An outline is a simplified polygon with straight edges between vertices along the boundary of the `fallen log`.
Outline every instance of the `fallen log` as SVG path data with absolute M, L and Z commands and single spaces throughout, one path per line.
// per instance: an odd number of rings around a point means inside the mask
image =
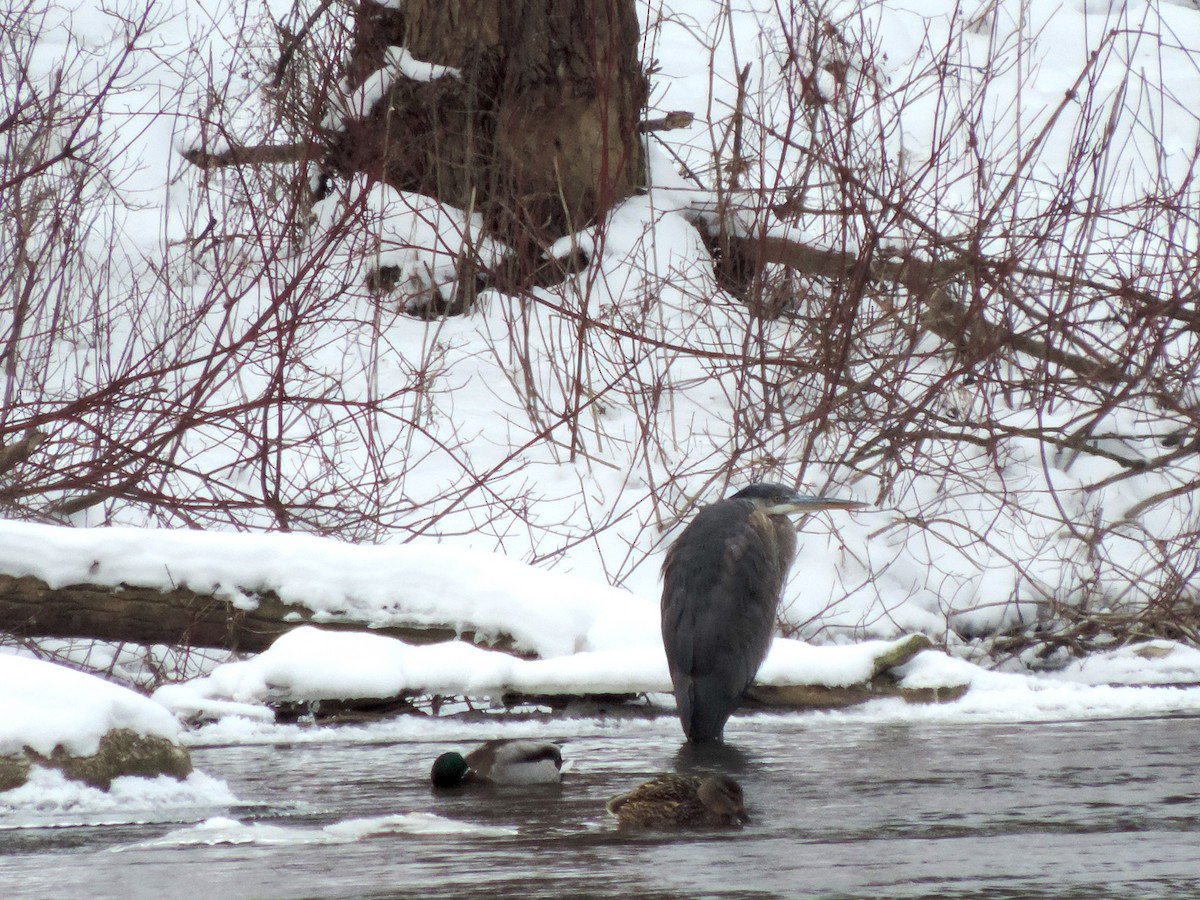
M 285 681 L 274 683 L 270 696 L 261 699 L 274 713 L 277 721 L 292 721 L 302 718 L 322 721 L 355 722 L 402 715 L 460 718 L 538 718 L 581 715 L 656 717 L 675 715 L 669 696 L 669 685 L 651 679 L 621 692 L 604 691 L 577 685 L 573 690 L 536 688 L 516 689 L 501 675 L 500 680 L 474 679 L 470 695 L 423 686 L 418 665 L 404 668 L 406 675 L 395 693 L 389 696 L 314 696 L 312 686 L 305 683 L 300 692 L 293 692 Z M 963 696 L 969 687 L 966 683 L 927 687 L 909 687 L 895 670 L 934 645 L 924 634 L 911 634 L 885 645 L 875 654 L 868 674 L 860 681 L 841 685 L 816 683 L 794 684 L 776 682 L 753 685 L 743 704 L 746 709 L 809 710 L 840 709 L 883 697 L 898 697 L 910 703 L 950 702 Z M 202 702 L 195 711 L 204 718 Z
M 924 634 L 914 633 L 897 640 L 875 657 L 871 676 L 865 681 L 847 685 L 801 684 L 754 684 L 748 693 L 745 706 L 754 707 L 792 709 L 840 709 L 881 698 L 896 697 L 911 703 L 935 703 L 956 701 L 967 692 L 968 684 L 916 688 L 904 686 L 893 670 L 907 663 L 922 651 L 934 648 L 933 642 Z
M 256 607 L 248 610 L 230 600 L 184 588 L 167 590 L 124 584 L 114 587 L 89 583 L 54 587 L 35 577 L 0 574 L 0 631 L 22 638 L 80 638 L 151 645 L 158 644 L 222 649 L 257 653 L 267 649 L 279 636 L 301 625 L 314 624 L 329 630 L 369 631 L 421 645 L 459 639 L 505 652 L 515 652 L 513 639 L 506 635 L 485 638 L 471 630 L 460 631 L 449 625 L 400 625 L 378 626 L 346 616 L 319 615 L 306 607 L 284 603 L 272 592 L 255 593 Z

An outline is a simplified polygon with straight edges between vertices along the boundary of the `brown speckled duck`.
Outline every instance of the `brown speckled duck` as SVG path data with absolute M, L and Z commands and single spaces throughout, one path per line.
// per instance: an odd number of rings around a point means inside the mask
M 672 828 L 738 827 L 750 820 L 745 811 L 742 788 L 735 780 L 725 775 L 711 774 L 698 777 L 666 774 L 643 784 L 632 791 L 612 798 L 606 803 L 606 808 L 622 827 L 663 829 Z
M 553 742 L 527 739 L 500 739 L 486 742 L 465 756 L 455 752 L 442 753 L 435 761 L 431 771 L 431 779 L 434 787 L 449 788 L 469 784 L 542 784 L 560 782 L 563 768 L 561 748 Z

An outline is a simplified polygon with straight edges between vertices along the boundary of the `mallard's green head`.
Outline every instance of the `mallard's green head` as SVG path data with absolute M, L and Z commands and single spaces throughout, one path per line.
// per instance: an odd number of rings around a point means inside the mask
M 441 754 L 435 761 L 431 771 L 431 779 L 434 786 L 440 788 L 457 787 L 466 781 L 470 770 L 463 756 L 455 751 Z

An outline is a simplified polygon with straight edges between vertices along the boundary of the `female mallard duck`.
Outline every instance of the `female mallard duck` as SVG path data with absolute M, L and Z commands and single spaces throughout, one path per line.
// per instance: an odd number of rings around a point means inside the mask
M 465 756 L 455 752 L 442 753 L 434 762 L 431 773 L 433 786 L 441 788 L 455 787 L 466 784 L 492 783 L 497 784 L 530 784 L 553 783 L 560 781 L 562 772 L 562 756 L 560 747 L 553 742 L 524 739 L 500 739 L 486 742 Z
M 644 828 L 715 827 L 724 826 L 738 827 L 750 819 L 745 811 L 742 788 L 735 780 L 725 775 L 711 774 L 700 777 L 666 774 L 643 784 L 632 791 L 612 798 L 606 804 L 607 811 L 616 818 L 621 826 Z

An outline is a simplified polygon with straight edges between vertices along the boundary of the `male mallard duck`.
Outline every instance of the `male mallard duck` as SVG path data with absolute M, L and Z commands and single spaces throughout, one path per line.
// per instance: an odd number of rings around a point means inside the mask
M 499 739 L 486 742 L 465 756 L 455 752 L 442 753 L 434 762 L 431 773 L 432 785 L 440 788 L 455 787 L 466 784 L 490 783 L 499 784 L 534 784 L 559 782 L 562 772 L 562 756 L 560 747 L 553 742 L 524 739 Z
M 750 819 L 745 811 L 742 788 L 735 780 L 725 775 L 711 774 L 700 777 L 666 774 L 643 784 L 632 791 L 612 798 L 606 804 L 607 811 L 616 818 L 621 826 L 648 828 L 709 827 L 724 826 L 738 827 Z

